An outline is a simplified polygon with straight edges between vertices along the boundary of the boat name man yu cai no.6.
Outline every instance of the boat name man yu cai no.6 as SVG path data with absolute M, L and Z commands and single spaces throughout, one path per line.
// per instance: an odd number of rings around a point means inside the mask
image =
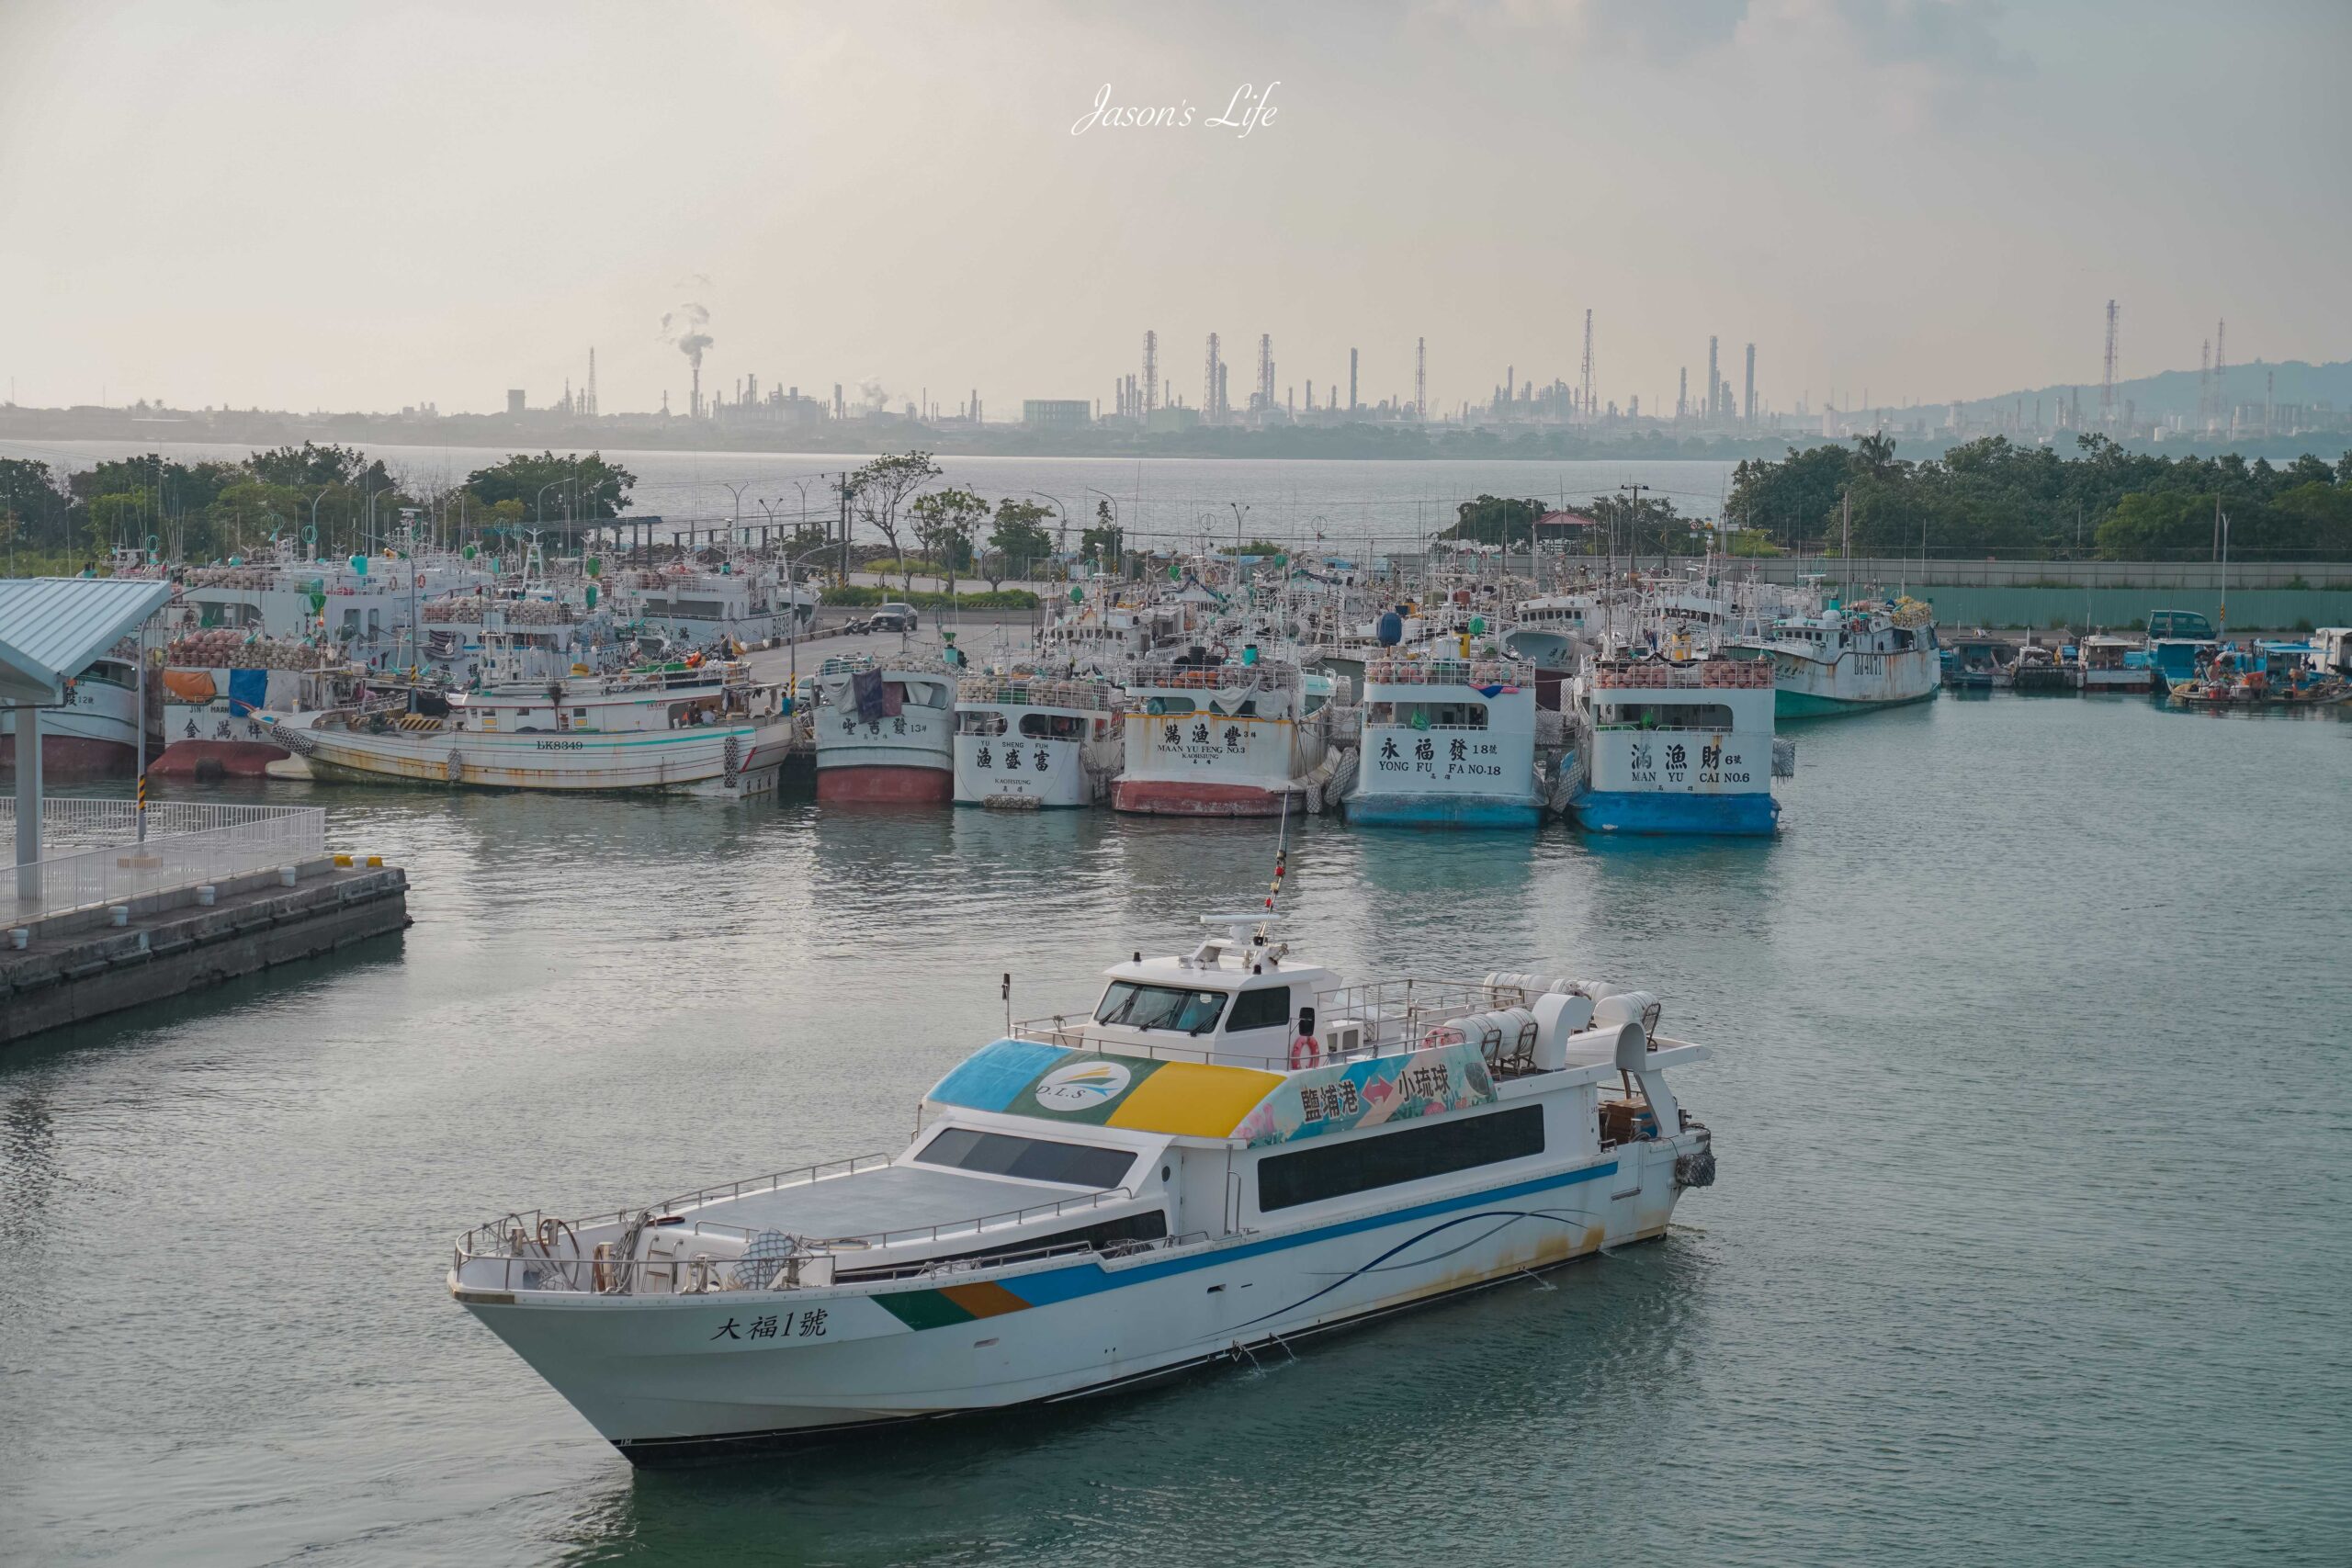
M 1115 964 L 1092 1012 L 1019 1025 L 950 1071 L 923 1100 L 916 1137 L 904 1151 L 730 1184 L 593 1220 L 510 1213 L 458 1244 L 449 1290 L 628 1456 L 640 1462 L 830 1436 L 862 1427 L 1017 1405 L 1106 1389 L 1478 1287 L 1666 1231 L 1681 1190 L 1714 1179 L 1710 1133 L 1679 1106 L 1666 1073 L 1708 1053 L 1656 1032 L 1660 1003 L 1647 993 L 1527 974 L 1347 984 L 1242 917 L 1219 917 L 1193 953 Z

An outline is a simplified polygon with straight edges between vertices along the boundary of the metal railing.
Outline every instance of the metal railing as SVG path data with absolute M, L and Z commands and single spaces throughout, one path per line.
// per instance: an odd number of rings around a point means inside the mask
M 146 896 L 213 883 L 324 856 L 324 809 L 182 802 L 154 802 L 148 807 L 148 837 L 138 841 L 136 805 L 129 800 L 44 800 L 42 815 L 44 837 L 54 828 L 65 841 L 78 846 L 17 868 L 12 918 L 23 921 L 125 903 Z M 4 825 L 14 827 L 14 803 L 8 801 Z

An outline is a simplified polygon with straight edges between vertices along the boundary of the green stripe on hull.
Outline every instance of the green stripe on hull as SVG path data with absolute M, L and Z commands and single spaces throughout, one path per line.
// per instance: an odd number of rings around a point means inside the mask
M 1934 698 L 1939 688 L 1932 687 L 1914 696 L 1879 701 L 1870 701 L 1827 697 L 1776 687 L 1775 712 L 1777 718 L 1794 718 L 1854 715 L 1904 705 Z
M 918 1331 L 975 1321 L 977 1316 L 936 1290 L 924 1290 L 876 1296 L 873 1299 L 910 1328 Z

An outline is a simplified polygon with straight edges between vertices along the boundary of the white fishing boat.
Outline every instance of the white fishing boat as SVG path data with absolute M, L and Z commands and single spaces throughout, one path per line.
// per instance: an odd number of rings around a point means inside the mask
M 1113 806 L 1124 812 L 1197 817 L 1278 815 L 1329 749 L 1330 683 L 1326 678 L 1311 688 L 1297 665 L 1284 659 L 1221 663 L 1201 649 L 1178 660 L 1146 661 L 1128 680 L 1122 773 L 1113 789 Z
M 48 783 L 128 776 L 136 772 L 140 737 L 140 692 L 138 654 L 129 643 L 91 662 L 68 685 L 64 705 L 43 710 L 40 719 L 41 776 Z M 17 761 L 14 709 L 0 706 L 0 767 L 13 772 Z M 150 756 L 161 750 L 161 741 L 151 727 Z M 151 705 L 160 704 L 160 691 L 150 696 Z
M 1087 807 L 1106 799 L 1124 748 L 1117 717 L 1122 694 L 1109 682 L 1017 671 L 964 677 L 958 685 L 956 712 L 955 799 L 957 804 L 1009 808 Z
M 954 716 L 957 676 L 947 665 L 921 656 L 881 660 L 857 654 L 826 659 L 813 678 L 816 793 L 820 803 L 946 805 L 953 799 L 955 784 Z
M 786 638 L 806 630 L 813 622 L 820 596 L 814 587 L 790 582 L 776 563 L 748 556 L 716 561 L 679 561 L 659 568 L 631 568 L 619 573 L 615 582 L 615 613 L 662 631 L 683 648 L 705 648 L 723 638 L 752 645 Z
M 2147 659 L 2143 646 L 2136 640 L 2100 633 L 2083 637 L 2074 672 L 2079 689 L 2086 694 L 2108 693 L 2152 693 L 2156 676 Z
M 1779 718 L 1853 714 L 1931 699 L 1940 688 L 1941 662 L 1931 607 L 1906 598 L 1894 603 L 1862 602 L 1833 606 L 1817 615 L 1778 618 L 1761 638 L 1732 644 L 1730 652 L 1770 658 L 1775 671 Z
M 1537 765 L 1538 714 L 1533 667 L 1516 660 L 1419 658 L 1393 652 L 1365 664 L 1360 753 L 1353 789 L 1345 798 L 1345 814 L 1355 823 L 1466 827 L 1535 827 L 1542 821 L 1547 790 Z
M 582 792 L 659 790 L 740 798 L 775 791 L 796 727 L 778 686 L 752 681 L 741 665 L 711 665 L 453 694 L 431 705 L 444 711 L 413 711 L 408 695 L 326 712 L 304 720 L 270 716 L 265 725 L 272 738 L 306 763 L 313 776 L 344 781 L 460 784 L 498 788 Z
M 290 755 L 267 731 L 269 716 L 288 720 L 348 705 L 367 677 L 365 670 L 342 662 L 335 649 L 300 639 L 269 637 L 226 628 L 182 630 L 163 649 L 164 666 L 157 673 L 163 691 L 164 747 L 148 770 L 156 778 L 259 777 Z
M 452 1294 L 634 1462 L 650 1463 L 808 1440 L 896 1423 L 1035 1404 L 1116 1388 L 1447 1297 L 1666 1233 L 1680 1193 L 1716 1176 L 1710 1131 L 1680 1106 L 1667 1076 L 1708 1050 L 1659 1034 L 1657 998 L 1604 985 L 1522 974 L 1349 984 L 1239 915 L 1189 953 L 1114 964 L 1091 1009 L 1014 1028 L 944 1076 L 921 1102 L 915 1137 L 902 1151 L 726 1184 L 591 1219 L 511 1213 L 459 1240 L 447 1280 Z
M 1777 825 L 1778 806 L 1770 790 L 1774 762 L 1774 671 L 1770 660 L 1714 657 L 1680 663 L 1655 659 L 1601 660 L 1571 686 L 1580 717 L 1587 772 L 1569 808 L 1579 826 L 1599 832 L 1750 835 L 1770 834 Z

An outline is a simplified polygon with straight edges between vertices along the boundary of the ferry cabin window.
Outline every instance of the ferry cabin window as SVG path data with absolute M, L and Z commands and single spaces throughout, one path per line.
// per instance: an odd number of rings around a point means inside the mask
M 1530 1106 L 1470 1117 L 1441 1117 L 1394 1131 L 1262 1158 L 1259 1168 L 1259 1207 L 1264 1213 L 1543 1154 L 1545 1146 L 1542 1107 Z
M 1115 981 L 1108 987 L 1095 1016 L 1098 1023 L 1148 1029 L 1165 1029 L 1198 1034 L 1215 1030 L 1226 999 L 1226 993 Z
M 1132 1151 L 1065 1143 L 951 1126 L 939 1133 L 913 1158 L 920 1163 L 1031 1180 L 1084 1187 L 1099 1190 L 1119 1185 L 1135 1160 Z
M 1241 992 L 1236 998 L 1226 1026 L 1228 1032 L 1243 1030 L 1288 1026 L 1291 1021 L 1289 987 L 1274 987 Z

